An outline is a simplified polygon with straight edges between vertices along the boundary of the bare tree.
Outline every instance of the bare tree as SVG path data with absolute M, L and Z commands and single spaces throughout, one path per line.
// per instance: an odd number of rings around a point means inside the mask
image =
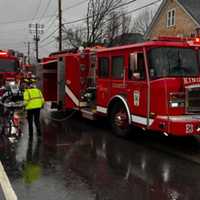
M 121 34 L 129 33 L 130 31 L 131 17 L 131 16 L 125 14 L 127 13 L 123 12 L 122 13 L 121 18 L 122 30 Z
M 110 19 L 107 25 L 106 26 L 105 32 L 104 36 L 107 43 L 109 43 L 109 45 L 112 44 L 113 40 L 119 33 L 120 24 L 119 17 L 118 13 L 114 11 L 115 12 L 112 12 L 109 16 L 110 18 L 108 19 Z
M 69 28 L 64 27 L 63 30 L 63 42 L 65 46 L 65 47 L 70 48 L 77 48 L 83 45 L 84 41 L 86 41 L 86 32 L 84 28 L 83 27 L 79 27 Z
M 107 38 L 110 47 L 112 44 L 116 37 L 118 37 L 130 32 L 130 27 L 131 17 L 126 15 L 125 11 L 117 11 L 119 12 L 114 11 L 110 14 L 109 18 L 110 17 L 106 26 L 106 30 L 105 34 Z
M 86 19 L 85 25 L 81 27 L 69 28 L 64 30 L 64 42 L 66 46 L 75 47 L 82 45 L 93 45 L 93 44 L 101 42 L 103 37 L 105 36 L 105 33 L 107 21 L 110 21 L 110 17 L 112 12 L 113 14 L 113 23 L 117 23 L 120 21 L 114 22 L 114 15 L 115 17 L 114 11 L 119 8 L 122 3 L 122 0 L 89 0 L 88 5 Z M 117 26 L 112 30 L 112 31 L 116 32 L 117 30 Z
M 90 45 L 91 44 L 98 42 L 101 39 L 104 32 L 105 23 L 111 13 L 112 12 L 121 4 L 122 0 L 89 0 L 87 14 L 87 19 L 86 24 L 87 22 L 87 41 Z
M 150 11 L 148 10 L 144 10 L 144 12 L 143 12 L 137 16 L 135 20 L 134 21 L 133 25 L 132 32 L 137 33 L 139 33 L 143 35 L 145 34 L 151 22 L 153 17 L 153 13 L 151 9 Z

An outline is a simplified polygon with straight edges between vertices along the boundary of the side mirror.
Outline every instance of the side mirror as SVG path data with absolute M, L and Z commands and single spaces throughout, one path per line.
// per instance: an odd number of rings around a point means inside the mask
M 130 56 L 130 68 L 132 72 L 134 72 L 138 71 L 137 68 L 139 67 L 137 66 L 138 54 L 136 53 L 131 53 Z

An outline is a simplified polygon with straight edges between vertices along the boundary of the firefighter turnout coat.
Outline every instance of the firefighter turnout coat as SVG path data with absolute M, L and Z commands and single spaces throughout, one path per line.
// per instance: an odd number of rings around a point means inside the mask
M 28 88 L 30 89 L 25 89 L 24 93 L 23 94 L 24 101 L 25 105 L 25 109 L 27 110 L 38 109 L 43 107 L 44 103 L 45 103 L 44 98 L 41 91 L 39 90 L 41 89 L 35 88 Z

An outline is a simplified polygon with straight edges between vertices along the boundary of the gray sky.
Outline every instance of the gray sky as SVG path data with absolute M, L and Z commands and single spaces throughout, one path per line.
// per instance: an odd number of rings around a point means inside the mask
M 40 57 L 47 56 L 50 52 L 58 50 L 58 45 L 54 42 L 52 42 L 54 38 L 58 33 L 53 34 L 51 37 L 47 38 L 50 34 L 56 30 L 58 26 L 57 12 L 58 8 L 58 0 L 0 0 L 0 49 L 14 49 L 27 54 L 27 48 L 25 44 L 27 41 L 33 42 L 33 36 L 29 32 L 29 24 L 34 23 L 40 23 L 45 25 L 44 33 L 41 37 L 41 42 L 39 43 L 40 49 L 39 51 Z M 87 4 L 87 0 L 62 0 L 63 18 L 63 23 L 76 20 L 80 18 L 85 17 L 86 13 Z M 126 9 L 129 10 L 137 8 L 155 1 L 156 0 L 136 0 L 135 2 L 129 5 Z M 32 53 L 34 56 L 34 43 L 31 44 L 32 49 Z M 139 13 L 135 12 L 131 14 L 133 17 Z M 158 4 L 156 5 L 150 7 L 156 9 Z M 125 0 L 123 1 L 129 1 Z

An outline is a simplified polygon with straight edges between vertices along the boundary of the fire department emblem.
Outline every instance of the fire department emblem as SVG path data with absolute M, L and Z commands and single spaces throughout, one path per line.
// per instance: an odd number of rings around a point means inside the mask
M 138 107 L 140 103 L 140 92 L 138 91 L 134 91 L 133 95 L 134 99 L 134 106 L 137 106 Z

